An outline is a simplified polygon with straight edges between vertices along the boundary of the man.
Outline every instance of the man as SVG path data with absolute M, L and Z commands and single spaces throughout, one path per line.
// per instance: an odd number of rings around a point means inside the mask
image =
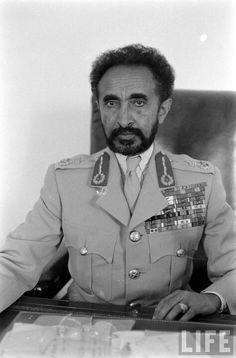
M 73 282 L 67 294 L 70 300 L 128 305 L 140 304 L 155 306 L 154 318 L 189 320 L 197 314 L 205 315 L 228 309 L 232 314 L 236 314 L 236 243 L 231 234 L 233 218 L 232 210 L 225 201 L 225 195 L 219 172 L 212 164 L 192 159 L 185 155 L 175 155 L 162 150 L 155 140 L 159 124 L 163 123 L 171 107 L 171 98 L 174 82 L 174 73 L 164 56 L 154 49 L 140 45 L 131 45 L 117 50 L 105 52 L 94 62 L 90 78 L 93 93 L 96 97 L 108 146 L 102 151 L 93 155 L 80 155 L 50 166 L 40 198 L 26 218 L 26 222 L 10 234 L 2 251 L 0 260 L 1 284 L 0 309 L 6 308 L 23 293 L 35 285 L 45 264 L 52 258 L 63 237 L 69 252 L 69 267 Z M 201 239 L 208 258 L 208 273 L 212 283 L 203 293 L 192 292 L 188 285 L 192 272 L 192 259 Z

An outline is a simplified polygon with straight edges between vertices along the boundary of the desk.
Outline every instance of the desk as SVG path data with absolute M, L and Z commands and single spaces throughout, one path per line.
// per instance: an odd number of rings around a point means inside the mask
M 107 320 L 133 320 L 134 322 L 131 330 L 140 331 L 148 330 L 153 331 L 179 332 L 185 330 L 189 332 L 212 330 L 218 331 L 230 329 L 234 337 L 235 335 L 234 329 L 236 328 L 236 316 L 219 314 L 205 317 L 196 317 L 189 322 L 152 320 L 153 308 L 145 307 L 131 310 L 129 307 L 101 304 L 94 304 L 51 299 L 27 297 L 21 297 L 17 302 L 0 314 L 0 338 L 2 338 L 7 331 L 11 329 L 13 321 L 19 313 L 31 313 L 31 316 L 43 314 L 51 315 L 55 314 L 66 315 L 70 314 L 74 317 L 85 316 L 91 317 L 96 320 L 104 319 Z
M 153 308 L 145 307 L 139 308 L 138 311 L 132 310 L 128 307 L 102 304 L 95 304 L 80 302 L 29 297 L 23 296 L 11 306 L 2 313 L 0 315 L 0 338 L 20 311 L 53 314 L 58 313 L 62 314 L 87 315 L 99 318 L 120 318 L 124 319 L 131 318 L 135 318 L 135 326 L 131 329 L 140 330 L 144 329 L 157 330 L 164 330 L 179 331 L 185 329 L 191 330 L 202 329 L 215 329 L 236 328 L 236 316 L 230 315 L 218 314 L 205 317 L 196 317 L 191 322 L 169 321 L 165 321 L 153 320 L 152 317 L 154 309 Z

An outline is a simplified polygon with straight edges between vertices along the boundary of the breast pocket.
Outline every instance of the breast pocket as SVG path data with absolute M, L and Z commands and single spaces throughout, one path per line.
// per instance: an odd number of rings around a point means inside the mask
M 203 227 L 197 227 L 195 228 L 154 233 L 149 235 L 150 256 L 152 271 L 158 275 L 158 272 L 162 272 L 163 276 L 161 279 L 164 290 L 166 294 L 178 289 L 184 288 L 190 279 L 192 274 L 192 261 L 202 235 Z
M 107 232 L 101 228 L 91 227 L 79 227 L 66 224 L 64 227 L 65 245 L 67 246 L 69 254 L 69 267 L 71 275 L 77 284 L 85 291 L 90 294 L 93 294 L 104 300 L 110 300 L 112 292 L 111 288 L 112 272 L 112 266 L 115 246 L 118 235 L 111 232 Z

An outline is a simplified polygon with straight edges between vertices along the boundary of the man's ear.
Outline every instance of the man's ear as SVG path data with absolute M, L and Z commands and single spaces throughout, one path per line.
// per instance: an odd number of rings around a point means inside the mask
M 158 115 L 158 121 L 161 125 L 163 123 L 171 107 L 172 103 L 172 99 L 170 98 L 167 99 L 161 103 L 159 108 Z

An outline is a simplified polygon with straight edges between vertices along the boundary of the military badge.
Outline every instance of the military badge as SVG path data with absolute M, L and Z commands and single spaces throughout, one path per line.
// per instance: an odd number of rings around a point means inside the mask
M 211 166 L 208 162 L 204 161 L 199 161 L 199 167 L 208 171 L 209 170 L 211 169 Z
M 210 173 L 214 172 L 214 167 L 210 162 L 201 160 L 198 160 L 188 157 L 185 160 L 185 161 L 189 166 L 193 167 L 198 168 L 205 171 L 205 172 Z
M 103 187 L 107 186 L 109 169 L 109 163 L 110 157 L 108 153 L 105 152 L 96 160 L 93 173 L 91 182 L 91 186 L 98 187 Z
M 169 158 L 164 154 L 160 152 L 158 153 L 157 153 L 155 158 L 156 164 L 157 175 L 160 189 L 161 188 L 164 188 L 172 186 L 175 186 L 175 181 L 173 172 L 171 164 Z
M 68 158 L 60 160 L 60 162 L 58 164 L 59 167 L 65 167 L 73 163 L 73 160 L 71 158 Z
M 94 176 L 93 181 L 93 182 L 95 185 L 99 185 L 103 183 L 105 179 L 105 175 L 102 173 L 98 173 Z

